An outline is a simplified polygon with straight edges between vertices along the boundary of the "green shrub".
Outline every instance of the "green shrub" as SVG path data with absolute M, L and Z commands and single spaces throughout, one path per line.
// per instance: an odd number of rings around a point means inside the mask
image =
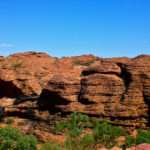
M 79 113 L 74 112 L 74 114 L 73 112 L 70 116 L 70 119 L 65 121 L 57 122 L 55 128 L 54 127 L 54 132 L 57 133 L 63 132 L 64 134 L 65 130 L 70 136 L 77 136 L 81 133 L 88 123 L 89 121 L 89 117 L 86 115 Z
M 87 66 L 92 65 L 90 64 L 94 63 L 95 60 L 91 60 L 86 62 L 78 60 L 75 60 L 73 63 L 76 65 Z
M 81 137 L 80 144 L 84 150 L 85 149 L 88 150 L 89 148 L 89 150 L 93 149 L 95 142 L 96 142 L 93 135 L 91 134 L 89 134 L 85 135 L 82 139 Z
M 95 141 L 94 142 L 94 138 L 93 135 L 87 134 L 88 135 L 84 135 L 84 137 L 80 138 L 82 137 L 68 137 L 64 145 L 65 150 L 89 150 L 93 149 Z
M 12 124 L 14 122 L 14 118 L 12 117 L 8 117 L 6 121 L 8 125 L 9 124 Z
M 0 150 L 36 150 L 36 148 L 37 140 L 31 135 L 24 135 L 18 130 L 14 128 L 10 127 L 5 127 L 7 128 L 0 128 Z
M 73 149 L 81 150 L 79 148 L 82 146 L 79 146 L 79 142 L 77 138 L 74 138 L 68 137 L 65 142 L 64 145 L 65 150 L 75 150 Z
M 50 142 L 42 144 L 41 149 L 39 150 L 62 150 L 61 145 L 58 144 L 53 142 Z
M 145 143 L 150 143 L 150 131 L 147 131 L 139 130 L 136 138 L 133 138 L 133 137 L 129 135 L 126 137 L 126 141 L 125 145 L 128 147 L 132 147 L 131 146 L 140 144 Z
M 125 143 L 126 147 L 130 147 L 136 144 L 136 139 L 129 135 L 127 135 L 126 138 L 126 142 Z
M 63 122 L 57 122 L 54 128 L 54 132 L 57 134 L 63 132 L 64 132 L 64 131 L 67 127 L 68 126 L 66 122 L 62 121 Z
M 117 137 L 125 135 L 126 133 L 121 127 L 117 127 L 113 126 L 107 122 L 105 121 L 101 122 L 99 121 L 98 120 L 95 124 L 93 131 L 94 131 L 94 135 L 95 139 L 97 142 L 102 144 L 109 148 L 113 147 L 116 143 L 116 140 L 115 140 Z
M 79 150 L 84 150 L 93 149 L 96 144 L 98 143 L 104 145 L 109 148 L 110 148 L 116 145 L 117 143 L 116 139 L 121 136 L 126 136 L 127 134 L 125 130 L 122 129 L 124 128 L 114 126 L 109 123 L 111 122 L 105 121 L 101 121 L 95 118 L 90 118 L 86 115 L 79 113 L 74 112 L 74 113 L 71 114 L 69 119 L 65 121 L 60 122 L 56 124 L 56 131 L 59 132 L 65 133 L 67 137 L 67 141 L 65 142 L 65 146 L 67 150 L 74 150 L 74 148 L 78 149 Z M 92 133 L 90 134 L 88 134 L 83 137 L 82 138 L 81 134 L 86 128 L 90 128 L 92 129 Z
M 150 130 L 146 131 L 140 130 L 139 129 L 138 134 L 136 138 L 136 144 L 146 143 L 150 143 Z
M 67 125 L 67 130 L 68 128 L 67 133 L 68 134 L 72 137 L 74 137 L 79 136 L 83 129 L 83 128 L 80 123 L 82 123 L 80 122 L 84 120 L 84 119 L 82 115 L 78 113 L 74 112 L 76 113 L 72 113 L 70 117 L 70 119 L 68 123 L 66 123 Z

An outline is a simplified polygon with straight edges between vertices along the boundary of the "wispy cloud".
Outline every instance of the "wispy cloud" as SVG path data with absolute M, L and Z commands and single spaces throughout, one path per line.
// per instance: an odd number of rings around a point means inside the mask
M 0 43 L 0 48 L 13 48 L 15 46 L 13 44 L 7 43 Z

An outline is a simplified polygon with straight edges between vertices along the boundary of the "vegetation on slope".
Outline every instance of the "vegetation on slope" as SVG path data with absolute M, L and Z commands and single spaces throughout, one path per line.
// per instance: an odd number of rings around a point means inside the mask
M 0 150 L 36 150 L 36 147 L 37 141 L 35 137 L 31 135 L 23 135 L 19 130 L 8 126 L 9 127 L 1 128 L 0 129 Z
M 54 128 L 54 133 L 57 134 L 63 134 L 66 138 L 65 142 L 61 144 L 53 141 L 49 141 L 48 143 L 41 143 L 32 135 L 26 135 L 22 133 L 17 129 L 11 127 L 10 125 L 4 128 L 0 128 L 0 150 L 37 150 L 35 149 L 42 150 L 91 150 L 91 149 L 95 150 L 100 147 L 104 146 L 110 149 L 111 148 L 115 146 L 121 147 L 123 149 L 139 144 L 144 143 L 150 143 L 150 131 L 138 130 L 138 134 L 137 134 L 136 138 L 130 135 L 129 134 L 126 130 L 121 127 L 113 126 L 110 122 L 106 121 L 99 120 L 95 118 L 89 117 L 86 115 L 78 113 L 74 113 L 70 115 L 69 119 L 62 121 L 57 122 Z M 122 143 L 117 141 L 120 137 L 124 137 L 124 141 Z

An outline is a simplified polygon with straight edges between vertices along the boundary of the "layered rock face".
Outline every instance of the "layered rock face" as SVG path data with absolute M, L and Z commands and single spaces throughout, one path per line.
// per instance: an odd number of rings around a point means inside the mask
M 110 120 L 112 123 L 124 126 L 139 127 L 144 127 L 149 126 L 150 98 L 150 56 L 146 55 L 142 55 L 132 59 L 126 58 L 99 58 L 91 55 L 87 55 L 72 57 L 57 58 L 48 56 L 47 54 L 41 53 L 30 52 L 26 53 L 22 53 L 9 56 L 10 57 L 0 59 L 0 88 L 1 106 L 7 106 L 8 103 L 16 108 L 7 108 L 7 114 L 17 115 L 20 113 L 28 114 L 29 109 L 31 109 L 36 117 L 47 120 L 51 113 L 56 113 L 60 112 L 63 114 L 67 114 L 75 111 L 84 113 L 93 116 Z M 13 98 L 13 101 L 5 101 L 4 97 Z
M 55 80 L 50 80 L 45 88 L 44 88 L 40 98 L 39 103 L 44 104 L 43 101 L 44 100 L 49 104 L 58 111 L 65 112 L 81 112 L 92 116 L 96 116 L 100 118 L 104 118 L 110 120 L 115 124 L 121 125 L 123 126 L 144 127 L 148 126 L 149 122 L 149 100 L 150 96 L 149 92 L 150 80 L 150 56 L 140 56 L 132 59 L 124 58 L 102 59 L 97 60 L 84 69 L 81 73 L 81 78 L 77 81 L 77 76 L 70 78 L 65 79 L 61 78 Z M 56 101 L 52 102 L 55 97 L 56 97 Z M 59 96 L 59 103 L 57 100 Z

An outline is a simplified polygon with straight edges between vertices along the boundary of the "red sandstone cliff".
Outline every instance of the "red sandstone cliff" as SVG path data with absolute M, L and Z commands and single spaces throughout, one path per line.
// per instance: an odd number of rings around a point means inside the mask
M 74 111 L 81 112 L 101 118 L 105 118 L 110 120 L 114 123 L 126 126 L 145 127 L 149 125 L 150 97 L 150 56 L 146 55 L 142 55 L 132 59 L 126 58 L 100 58 L 90 55 L 86 55 L 73 57 L 55 58 L 43 53 L 27 52 L 29 53 L 22 53 L 13 55 L 5 58 L 3 57 L 0 58 L 0 96 L 2 99 L 0 104 L 5 106 L 9 104 L 15 105 L 15 108 L 7 108 L 8 114 L 12 113 L 17 114 L 25 113 L 28 107 L 34 111 L 34 115 L 44 118 L 46 120 L 49 114 L 41 116 L 38 110 L 41 109 L 47 111 L 54 112 L 69 113 Z M 11 102 L 4 104 L 6 102 L 3 97 L 8 97 L 15 98 Z M 32 99 L 33 97 L 36 97 L 33 102 Z M 23 103 L 19 102 L 26 101 Z

